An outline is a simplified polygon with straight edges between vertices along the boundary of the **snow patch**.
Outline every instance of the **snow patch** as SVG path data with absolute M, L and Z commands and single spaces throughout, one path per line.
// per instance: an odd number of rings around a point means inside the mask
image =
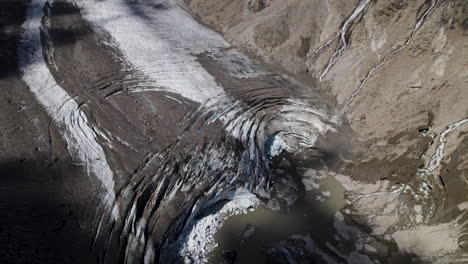
M 431 158 L 427 168 L 428 171 L 431 172 L 439 167 L 443 158 L 444 158 L 444 154 L 445 146 L 447 142 L 447 136 L 453 131 L 461 126 L 467 122 L 468 122 L 468 118 L 455 122 L 451 124 L 441 133 L 439 141 L 439 144 L 436 150 L 436 152 Z
M 346 37 L 351 27 L 354 22 L 365 9 L 372 0 L 361 0 L 358 5 L 353 12 L 343 24 L 343 25 L 335 37 L 332 38 L 332 40 L 337 37 L 341 38 L 338 46 L 329 60 L 326 66 L 319 77 L 319 80 L 322 81 L 327 74 L 331 68 L 338 60 L 341 57 L 342 53 L 347 46 L 348 45 Z

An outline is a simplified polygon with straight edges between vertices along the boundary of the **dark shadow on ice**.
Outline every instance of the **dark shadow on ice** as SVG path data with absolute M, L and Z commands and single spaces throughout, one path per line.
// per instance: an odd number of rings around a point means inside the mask
M 22 0 L 1 0 L 0 5 L 0 78 L 15 77 L 20 76 L 18 57 L 18 48 L 21 41 L 29 41 L 27 40 L 22 40 L 22 35 L 23 31 L 22 26 L 26 18 L 26 12 L 30 1 Z M 61 28 L 59 24 L 56 28 L 46 29 L 43 24 L 42 33 L 46 30 L 54 37 L 54 45 L 66 45 L 74 42 L 82 35 L 91 33 L 91 27 L 80 25 L 78 27 L 68 28 Z M 49 15 L 58 19 L 73 19 L 73 16 L 80 15 L 80 10 L 72 5 L 64 2 L 58 2 L 53 5 L 52 11 Z M 47 39 L 45 34 L 41 34 L 43 44 Z M 46 8 L 51 7 L 47 3 Z
M 89 251 L 89 235 L 82 228 L 78 220 L 82 213 L 83 208 L 75 201 L 71 200 L 64 185 L 68 177 L 76 177 L 77 167 L 70 166 L 59 169 L 55 166 L 49 166 L 44 160 L 31 160 L 21 159 L 0 162 L 0 263 L 37 263 L 41 264 L 60 263 L 97 263 L 97 259 Z M 74 188 L 86 188 L 83 186 L 77 186 Z
M 17 47 L 21 34 L 21 26 L 25 18 L 26 1 L 18 0 L 13 0 L 9 1 L 0 1 L 0 73 L 0 79 L 12 75 L 18 75 Z

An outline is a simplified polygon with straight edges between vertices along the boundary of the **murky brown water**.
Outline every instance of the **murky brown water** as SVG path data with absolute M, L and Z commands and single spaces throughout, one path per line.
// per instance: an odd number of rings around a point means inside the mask
M 237 253 L 236 263 L 248 264 L 249 263 L 266 263 L 266 256 L 265 251 L 269 246 L 282 240 L 287 239 L 290 235 L 307 232 L 311 233 L 318 243 L 323 242 L 324 244 L 333 232 L 333 226 L 334 214 L 345 206 L 344 193 L 344 188 L 334 177 L 330 176 L 320 182 L 321 190 L 330 192 L 331 196 L 327 200 L 323 201 L 317 200 L 317 191 L 310 191 L 290 209 L 289 213 L 277 212 L 273 211 L 261 206 L 246 214 L 237 215 L 229 217 L 215 236 L 215 241 L 220 245 L 210 254 L 209 263 L 222 263 L 222 254 L 223 250 L 235 250 Z M 249 239 L 242 241 L 241 234 L 249 224 L 256 226 L 255 234 Z

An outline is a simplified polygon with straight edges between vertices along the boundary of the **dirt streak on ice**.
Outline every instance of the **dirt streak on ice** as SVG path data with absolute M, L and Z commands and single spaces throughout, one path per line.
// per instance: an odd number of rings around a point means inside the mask
M 24 31 L 18 52 L 19 54 L 19 61 L 23 79 L 30 88 L 38 100 L 52 117 L 53 121 L 61 128 L 63 128 L 62 132 L 67 145 L 68 150 L 72 157 L 85 166 L 88 174 L 98 177 L 106 191 L 105 199 L 108 205 L 112 205 L 115 197 L 114 188 L 113 174 L 107 163 L 105 154 L 102 148 L 97 141 L 98 136 L 90 126 L 86 116 L 80 109 L 76 102 L 63 88 L 59 86 L 49 70 L 43 56 L 43 50 L 41 44 L 41 21 L 46 0 L 33 0 L 30 7 L 27 10 L 26 19 L 22 27 Z

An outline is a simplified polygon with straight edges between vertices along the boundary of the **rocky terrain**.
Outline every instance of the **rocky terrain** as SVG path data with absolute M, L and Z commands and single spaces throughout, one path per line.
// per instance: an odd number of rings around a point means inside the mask
M 468 2 L 461 0 L 399 1 L 243 0 L 6 0 L 0 1 L 0 178 L 0 263 L 467 263 L 468 153 Z
M 468 6 L 466 1 L 277 1 L 225 1 L 191 0 L 190 6 L 199 19 L 221 32 L 230 43 L 273 68 L 309 79 L 319 88 L 333 96 L 353 131 L 349 134 L 354 150 L 336 172 L 352 179 L 345 185 L 350 195 L 349 215 L 364 225 L 371 227 L 374 235 L 395 239 L 400 248 L 433 261 L 445 253 L 461 250 L 466 242 L 463 235 L 467 196 L 466 138 L 468 110 L 467 68 L 468 48 Z M 448 247 L 449 236 L 442 245 L 435 245 L 442 235 L 455 236 L 453 245 Z M 445 259 L 439 263 L 452 263 Z

